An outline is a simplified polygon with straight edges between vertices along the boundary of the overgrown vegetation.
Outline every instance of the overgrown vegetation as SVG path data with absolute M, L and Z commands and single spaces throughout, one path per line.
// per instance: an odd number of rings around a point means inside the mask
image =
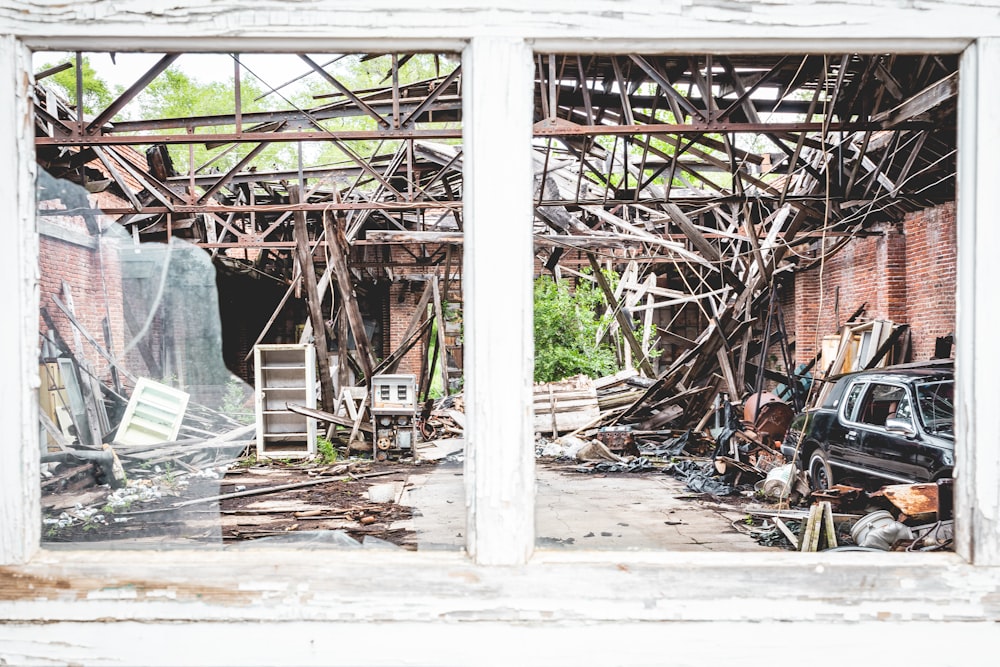
M 220 407 L 220 411 L 224 414 L 243 424 L 254 423 L 255 415 L 252 405 L 252 389 L 236 376 L 231 376 L 227 379 Z
M 324 464 L 331 464 L 336 462 L 338 458 L 338 453 L 333 443 L 325 437 L 319 436 L 317 439 L 317 448 L 321 462 Z
M 611 346 L 599 340 L 598 335 L 607 329 L 609 315 L 599 315 L 607 304 L 598 286 L 583 280 L 571 290 L 566 280 L 557 282 L 548 276 L 540 276 L 534 283 L 534 325 L 535 359 L 534 381 L 549 382 L 580 374 L 596 378 L 616 371 L 616 356 Z

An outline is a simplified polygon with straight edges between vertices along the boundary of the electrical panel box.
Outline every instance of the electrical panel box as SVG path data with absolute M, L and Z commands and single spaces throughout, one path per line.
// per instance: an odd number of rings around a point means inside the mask
M 286 405 L 290 403 L 316 409 L 316 386 L 315 349 L 312 345 L 279 344 L 275 345 L 258 345 L 254 347 L 255 370 L 255 400 L 257 431 L 257 458 L 296 458 L 313 456 L 316 452 L 316 420 L 288 410 Z
M 416 436 L 417 391 L 415 375 L 409 374 L 387 375 L 373 375 L 372 382 L 371 412 L 375 428 L 375 438 L 374 457 L 378 460 L 385 460 L 391 454 L 412 451 Z
M 372 389 L 371 410 L 373 415 L 386 414 L 414 414 L 417 408 L 416 391 L 416 377 L 412 374 L 405 374 L 387 375 L 374 375 L 372 379 Z

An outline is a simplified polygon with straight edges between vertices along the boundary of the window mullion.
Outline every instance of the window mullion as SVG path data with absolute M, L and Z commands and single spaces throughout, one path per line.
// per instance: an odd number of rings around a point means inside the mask
M 479 564 L 516 565 L 529 559 L 534 543 L 534 461 L 531 392 L 533 371 L 531 194 L 533 173 L 531 145 L 532 129 L 532 51 L 522 39 L 495 37 L 473 38 L 463 54 L 464 87 L 463 136 L 465 192 L 464 310 L 466 343 L 465 393 L 467 414 L 466 458 L 467 550 Z
M 958 393 L 956 424 L 956 525 L 956 550 L 969 561 L 979 565 L 1000 565 L 1000 412 L 1000 383 L 997 378 L 1000 367 L 1000 347 L 996 340 L 996 327 L 1000 319 L 1000 304 L 997 300 L 996 287 L 1000 280 L 1000 268 L 994 255 L 1000 246 L 1000 225 L 996 224 L 995 186 L 1000 180 L 1000 164 L 997 160 L 997 150 L 1000 145 L 1000 130 L 995 111 L 995 84 L 1000 78 L 1000 38 L 978 39 L 964 52 L 960 67 L 958 158 L 957 237 L 958 247 L 958 300 L 956 330 L 956 354 Z
M 4 91 L 0 100 L 0 153 L 9 165 L 0 181 L 0 234 L 4 240 L 5 258 L 0 264 L 0 284 L 5 285 L 4 316 L 0 321 L 0 365 L 8 379 L 0 384 L 0 424 L 3 430 L 0 441 L 0 564 L 25 563 L 39 547 L 40 527 L 39 456 L 37 421 L 37 389 L 39 378 L 37 365 L 38 287 L 37 239 L 34 232 L 35 188 L 34 139 L 31 108 L 30 70 L 31 56 L 29 51 L 13 36 L 0 35 L 0 77 Z

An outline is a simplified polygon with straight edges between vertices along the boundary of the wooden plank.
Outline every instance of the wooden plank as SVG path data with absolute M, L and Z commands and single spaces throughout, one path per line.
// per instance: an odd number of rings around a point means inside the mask
M 349 326 L 347 320 L 346 312 L 343 306 L 343 299 L 339 299 L 340 305 L 336 319 L 336 329 L 338 356 L 338 387 L 344 388 L 351 384 L 351 374 L 349 364 L 348 333 Z
M 325 299 L 327 290 L 328 290 L 332 281 L 331 271 L 331 263 L 327 261 L 325 268 L 317 283 L 317 290 L 318 298 L 321 304 Z M 311 317 L 304 324 L 302 333 L 299 338 L 299 344 L 307 344 L 312 336 L 313 328 Z M 312 245 L 313 249 L 320 243 L 321 239 L 317 239 L 317 241 Z M 326 236 L 324 231 L 323 236 Z M 327 247 L 329 250 L 329 243 Z
M 739 291 L 745 290 L 746 286 L 741 279 L 734 274 L 722 261 L 721 253 L 690 220 L 687 216 L 676 204 L 668 203 L 663 205 L 672 222 L 676 224 L 699 252 L 705 258 L 713 265 L 719 268 L 727 282 Z
M 724 347 L 720 347 L 716 352 L 716 356 L 726 382 L 729 389 L 730 395 L 735 400 L 740 400 L 743 393 L 740 388 L 736 383 L 735 376 L 730 362 L 729 355 Z
M 798 538 L 779 517 L 774 517 L 773 520 L 775 524 L 793 547 L 798 550 L 800 547 Z
M 287 403 L 286 407 L 289 411 L 322 421 L 353 429 L 354 424 L 354 420 L 321 410 L 308 408 L 299 404 Z M 364 431 L 370 433 L 374 431 L 372 425 L 363 423 L 360 428 Z
M 648 357 L 651 351 L 651 345 L 656 343 L 652 342 L 653 320 L 652 304 L 654 303 L 654 297 L 650 292 L 646 296 L 646 303 L 647 309 L 644 314 L 643 319 L 643 329 L 641 345 L 644 355 Z M 655 286 L 656 278 L 655 274 L 650 274 L 647 280 L 647 288 Z
M 101 431 L 101 419 L 99 413 L 98 401 L 103 400 L 100 391 L 95 394 L 94 387 L 90 380 L 94 373 L 92 366 L 83 354 L 81 334 L 86 332 L 76 319 L 73 304 L 72 289 L 68 282 L 62 281 L 63 294 L 67 304 L 62 304 L 56 295 L 51 295 L 53 302 L 62 310 L 73 326 L 74 343 L 80 371 L 78 385 L 81 391 L 86 412 L 89 430 L 87 434 L 77 433 L 78 437 L 89 436 L 90 440 L 87 444 L 97 447 L 101 446 L 103 435 Z M 112 359 L 87 332 L 87 339 L 97 350 Z M 107 422 L 106 416 L 103 422 Z
M 891 129 L 939 106 L 958 94 L 958 86 L 959 72 L 955 72 L 930 85 L 891 109 L 872 116 L 872 121 L 881 122 L 884 129 Z
M 313 326 L 317 365 L 320 381 L 322 401 L 323 406 L 333 406 L 335 398 L 329 360 L 329 350 L 327 342 L 326 328 L 317 288 L 316 276 L 309 243 L 306 222 L 306 212 L 296 210 L 293 216 L 294 223 L 293 232 L 296 243 L 296 253 L 302 273 L 302 281 L 305 288 L 310 320 Z M 299 204 L 299 189 L 289 187 L 289 197 L 292 204 Z
M 370 387 L 372 373 L 375 362 L 353 288 L 347 261 L 350 248 L 346 239 L 342 219 L 333 216 L 331 212 L 327 211 L 322 215 L 328 243 L 332 243 L 334 247 L 331 256 L 338 291 L 342 301 L 342 314 L 346 313 L 351 332 L 354 338 L 359 358 L 365 377 L 366 384 Z
M 368 393 L 366 392 L 362 398 L 354 416 L 353 423 L 348 440 L 348 444 L 355 442 L 364 417 L 368 399 Z
M 410 341 L 421 325 L 422 321 L 426 321 L 427 315 L 427 306 L 430 301 L 432 294 L 432 286 L 429 280 L 425 285 L 422 295 L 415 308 L 414 313 L 401 338 L 401 342 L 387 359 L 396 359 L 388 364 L 384 362 L 379 367 L 385 366 L 385 373 L 395 373 L 402 358 L 405 354 L 404 347 L 408 350 L 415 343 Z
M 447 351 L 445 332 L 446 323 L 443 312 L 440 293 L 438 286 L 438 278 L 435 274 L 431 281 L 431 286 L 434 312 L 437 323 L 436 329 L 437 333 L 437 348 L 440 359 L 438 363 L 442 381 L 442 391 L 444 396 L 450 396 L 448 372 Z
M 47 434 L 51 437 L 54 443 L 63 451 L 69 451 L 72 447 L 72 443 L 52 421 L 44 412 L 39 411 L 39 420 Z
M 802 534 L 800 551 L 805 552 L 816 552 L 819 539 L 819 519 L 822 515 L 818 504 L 814 504 L 810 506 L 807 520 Z
M 548 397 L 554 395 L 561 401 L 568 401 L 584 399 L 591 399 L 597 396 L 596 389 L 594 386 L 580 389 L 566 388 L 560 388 L 553 384 L 547 384 L 536 387 L 533 393 L 535 402 L 547 402 Z
M 593 382 L 594 389 L 598 391 L 607 388 L 624 383 L 626 380 L 639 376 L 638 372 L 633 368 L 629 368 L 618 372 L 612 375 L 595 379 Z
M 650 363 L 643 353 L 641 346 L 634 336 L 628 316 L 618 307 L 618 303 L 603 274 L 600 266 L 592 252 L 587 254 L 595 277 L 608 302 L 609 306 L 614 311 L 616 320 L 620 326 L 624 338 L 638 361 L 639 366 L 650 378 L 656 374 Z
M 573 412 L 591 409 L 599 405 L 598 398 L 595 396 L 589 399 L 572 401 L 563 401 L 557 394 L 553 394 L 552 396 L 540 401 L 536 401 L 532 406 L 536 411 L 549 413 L 554 412 Z
M 379 243 L 434 243 L 458 245 L 464 243 L 464 233 L 460 231 L 454 232 L 404 231 L 394 230 L 370 230 L 365 233 L 366 240 Z
M 551 432 L 554 436 L 561 433 L 577 430 L 600 418 L 601 412 L 597 391 L 592 380 L 584 376 L 580 376 L 560 381 L 533 386 L 533 397 L 534 431 L 539 432 Z
M 831 501 L 822 501 L 821 505 L 823 509 L 823 514 L 826 542 L 827 548 L 834 548 L 838 547 L 836 528 L 835 528 Z

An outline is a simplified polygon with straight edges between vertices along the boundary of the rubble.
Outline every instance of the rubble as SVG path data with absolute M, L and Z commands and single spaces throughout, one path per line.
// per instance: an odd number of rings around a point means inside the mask
M 906 526 L 936 518 L 932 543 L 950 518 L 930 488 L 826 489 L 810 494 L 796 462 L 779 453 L 793 415 L 822 396 L 821 381 L 836 373 L 882 365 L 909 354 L 909 327 L 857 309 L 830 334 L 812 362 L 795 365 L 781 307 L 790 279 L 880 225 L 928 203 L 915 195 L 933 186 L 952 195 L 955 163 L 942 138 L 950 124 L 889 116 L 905 102 L 933 85 L 941 92 L 925 110 L 948 120 L 954 113 L 956 63 L 952 57 L 845 55 L 837 58 L 757 56 L 749 63 L 699 55 L 688 58 L 599 55 L 585 60 L 554 54 L 538 55 L 539 109 L 533 171 L 537 197 L 531 224 L 537 259 L 551 272 L 593 282 L 604 296 L 605 339 L 613 342 L 620 371 L 600 378 L 577 376 L 534 386 L 532 400 L 537 456 L 570 465 L 575 472 L 604 474 L 669 473 L 683 480 L 693 494 L 736 501 L 750 499 L 800 513 L 766 517 L 760 535 L 796 548 L 837 548 L 839 515 L 884 500 L 896 506 L 894 522 Z M 145 160 L 111 141 L 115 133 L 205 129 L 225 118 L 131 120 L 116 128 L 107 110 L 83 128 L 82 112 L 37 84 L 36 119 L 42 192 L 61 192 L 41 207 L 53 221 L 60 206 L 80 210 L 81 226 L 104 233 L 84 189 L 70 197 L 49 169 L 115 195 L 119 217 L 111 226 L 128 242 L 186 237 L 219 264 L 278 281 L 284 294 L 242 361 L 255 354 L 293 293 L 304 307 L 283 343 L 317 364 L 287 362 L 274 385 L 258 376 L 256 422 L 252 426 L 174 386 L 190 386 L 152 358 L 150 339 L 128 342 L 147 367 L 139 374 L 113 341 L 109 304 L 105 331 L 89 330 L 74 308 L 72 285 L 45 296 L 41 392 L 64 392 L 44 406 L 43 504 L 55 528 L 99 523 L 106 514 L 174 513 L 185 508 L 329 485 L 332 478 L 366 479 L 357 460 L 395 465 L 457 463 L 465 456 L 465 415 L 461 392 L 461 305 L 461 218 L 461 146 L 427 141 L 412 133 L 418 120 L 460 120 L 461 67 L 400 87 L 400 62 L 392 60 L 393 84 L 364 92 L 375 108 L 354 95 L 310 109 L 286 109 L 246 132 L 277 145 L 283 126 L 330 132 L 315 119 L 371 117 L 393 127 L 400 145 L 369 160 L 351 155 L 350 167 L 305 175 L 300 161 L 297 177 L 253 163 L 254 153 L 224 174 L 175 174 L 166 144 L 152 144 Z M 380 351 L 361 307 L 364 284 L 400 284 L 392 243 L 402 243 L 421 273 L 406 272 L 407 289 L 419 294 L 411 318 L 385 333 Z M 740 72 L 760 71 L 756 84 L 781 92 L 776 101 L 812 118 L 822 90 L 824 123 L 770 131 Z M 313 478 L 223 491 L 224 470 L 252 453 L 281 470 L 295 470 Z M 138 339 L 153 325 L 165 350 L 170 311 L 137 314 L 126 306 L 122 329 Z M 657 124 L 668 105 L 677 127 L 652 140 L 641 124 Z M 891 100 L 873 96 L 874 109 L 856 107 L 898 69 Z M 689 307 L 692 317 L 660 327 L 652 317 Z M 721 140 L 697 127 L 700 119 L 734 128 Z M 780 152 L 741 149 L 741 132 Z M 419 357 L 420 372 L 397 373 L 410 351 Z M 187 287 L 164 269 L 159 283 Z M 877 133 L 862 122 L 869 115 L 881 122 Z M 462 130 L 451 127 L 440 138 L 458 139 Z M 592 137 L 615 135 L 612 149 Z M 106 371 L 95 371 L 91 357 L 106 361 Z M 377 519 L 351 510 L 368 527 Z M 327 449 L 321 462 L 315 448 L 321 438 Z M 231 122 L 241 123 L 240 95 Z M 154 290 L 136 300 L 159 302 Z M 400 123 L 400 103 L 413 108 Z M 178 203 L 192 216 L 171 215 Z M 307 508 L 295 519 L 316 520 Z M 257 355 L 258 374 L 270 364 Z

